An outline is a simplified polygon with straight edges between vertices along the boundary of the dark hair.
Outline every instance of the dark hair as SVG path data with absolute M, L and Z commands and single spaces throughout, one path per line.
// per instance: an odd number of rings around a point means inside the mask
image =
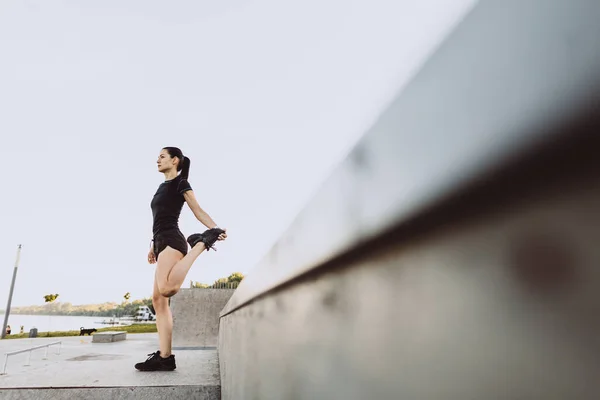
M 191 163 L 189 158 L 184 156 L 182 152 L 179 148 L 175 147 L 164 147 L 163 150 L 166 150 L 172 158 L 176 157 L 180 160 L 178 164 L 177 171 L 181 171 L 180 175 L 183 179 L 187 179 L 189 176 L 190 163 Z

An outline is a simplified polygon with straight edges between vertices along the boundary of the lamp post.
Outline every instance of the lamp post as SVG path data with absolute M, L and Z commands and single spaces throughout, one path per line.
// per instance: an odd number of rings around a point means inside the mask
M 11 305 L 14 288 L 18 267 L 22 245 L 18 244 L 17 255 L 14 270 L 11 285 L 8 300 L 7 307 L 5 313 L 3 327 L 0 336 L 1 339 L 4 339 L 6 335 L 6 330 L 7 328 Z

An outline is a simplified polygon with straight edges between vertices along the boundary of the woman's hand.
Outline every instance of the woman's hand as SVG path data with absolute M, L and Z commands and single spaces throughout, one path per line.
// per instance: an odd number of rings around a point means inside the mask
M 223 233 L 219 235 L 218 240 L 221 241 L 226 239 L 227 237 L 226 230 L 225 228 L 221 228 L 226 232 L 223 232 Z
M 154 253 L 153 249 L 150 249 L 148 255 L 148 260 L 149 264 L 155 264 L 156 262 L 155 254 Z

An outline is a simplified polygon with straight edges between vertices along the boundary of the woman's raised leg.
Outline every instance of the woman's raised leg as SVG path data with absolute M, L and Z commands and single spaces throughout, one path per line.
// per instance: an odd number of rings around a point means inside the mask
M 177 293 L 185 280 L 190 268 L 198 257 L 205 249 L 204 243 L 200 242 L 193 247 L 184 257 L 181 252 L 168 246 L 160 254 L 157 263 L 156 274 L 156 278 L 160 294 L 166 298 L 171 297 Z

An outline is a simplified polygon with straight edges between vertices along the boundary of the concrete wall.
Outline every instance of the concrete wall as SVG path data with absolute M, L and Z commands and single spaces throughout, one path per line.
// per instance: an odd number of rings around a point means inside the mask
M 247 275 L 220 315 L 219 356 L 223 399 L 396 399 L 407 400 L 600 399 L 600 318 L 600 161 L 600 48 L 592 38 L 600 37 L 600 3 L 586 0 L 558 1 L 484 0 L 467 16 L 332 175 L 263 260 Z
M 171 298 L 171 306 L 173 317 L 173 348 L 186 347 L 216 347 L 218 342 L 219 318 L 219 314 L 235 290 L 233 289 L 181 289 L 176 295 Z
M 548 127 L 558 127 L 583 108 L 596 104 L 600 82 L 600 48 L 588 38 L 600 36 L 600 25 L 593 18 L 599 13 L 600 2 L 583 0 L 568 3 L 561 0 L 482 0 L 462 22 L 383 113 L 350 154 L 324 183 L 273 247 L 247 275 L 224 311 L 228 312 L 344 253 L 423 213 L 459 190 L 481 181 L 515 158 L 544 142 L 552 141 L 562 131 Z
M 352 258 L 300 280 L 222 318 L 219 353 L 223 399 L 376 399 L 429 400 L 600 399 L 600 369 L 600 267 L 600 184 L 597 180 L 594 187 L 576 195 L 559 196 L 477 221 L 440 226 L 426 236 L 403 242 L 396 240 L 372 251 L 366 249 Z

